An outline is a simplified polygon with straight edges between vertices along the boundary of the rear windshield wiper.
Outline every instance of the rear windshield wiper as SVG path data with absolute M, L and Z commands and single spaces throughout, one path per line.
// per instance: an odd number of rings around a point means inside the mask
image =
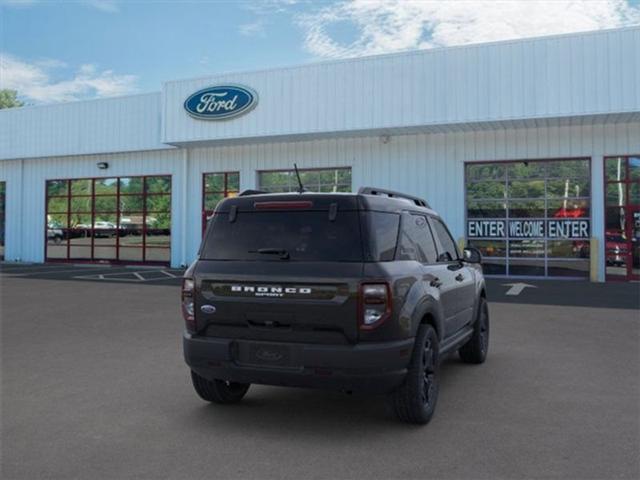
M 289 253 L 286 249 L 278 248 L 261 248 L 257 250 L 250 250 L 249 253 L 255 253 L 271 255 L 279 255 L 282 260 L 288 260 L 290 257 Z

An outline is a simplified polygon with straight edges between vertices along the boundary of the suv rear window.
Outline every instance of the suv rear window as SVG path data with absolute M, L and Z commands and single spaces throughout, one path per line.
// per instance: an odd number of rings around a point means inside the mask
M 247 260 L 280 261 L 281 255 L 275 254 L 258 253 L 266 249 L 286 251 L 291 261 L 324 261 L 357 262 L 363 261 L 362 247 L 358 216 L 358 211 L 339 211 L 334 221 L 330 221 L 328 211 L 276 211 L 272 212 L 239 212 L 234 222 L 230 222 L 227 214 L 214 214 L 200 256 L 204 260 Z

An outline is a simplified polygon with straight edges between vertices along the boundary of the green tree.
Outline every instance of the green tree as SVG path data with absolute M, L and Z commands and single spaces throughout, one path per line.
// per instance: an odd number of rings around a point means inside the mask
M 17 99 L 17 91 L 9 89 L 2 89 L 0 92 L 0 109 L 19 107 L 23 106 L 25 104 Z

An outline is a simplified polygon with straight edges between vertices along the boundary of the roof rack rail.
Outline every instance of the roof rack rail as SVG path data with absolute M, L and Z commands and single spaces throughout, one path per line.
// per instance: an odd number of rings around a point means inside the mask
M 429 204 L 424 199 L 417 197 L 394 191 L 373 187 L 362 187 L 358 190 L 358 194 L 386 196 L 390 198 L 395 198 L 408 200 L 415 203 L 418 206 L 430 208 Z
M 251 189 L 248 189 L 243 191 L 238 195 L 241 196 L 255 195 L 266 194 L 270 192 Z

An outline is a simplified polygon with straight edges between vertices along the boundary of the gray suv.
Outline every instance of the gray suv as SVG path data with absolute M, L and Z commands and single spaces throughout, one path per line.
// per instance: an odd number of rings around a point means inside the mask
M 182 291 L 182 309 L 186 327 L 183 340 L 185 356 L 196 392 L 206 401 L 224 404 L 241 401 L 251 384 L 309 387 L 385 394 L 398 418 L 409 423 L 427 424 L 434 412 L 439 392 L 439 364 L 445 355 L 457 351 L 464 363 L 483 364 L 488 351 L 489 319 L 480 253 L 471 247 L 460 253 L 443 220 L 421 199 L 390 191 L 366 187 L 355 193 L 306 193 L 266 194 L 252 190 L 220 203 L 208 224 L 198 257 L 185 274 Z

